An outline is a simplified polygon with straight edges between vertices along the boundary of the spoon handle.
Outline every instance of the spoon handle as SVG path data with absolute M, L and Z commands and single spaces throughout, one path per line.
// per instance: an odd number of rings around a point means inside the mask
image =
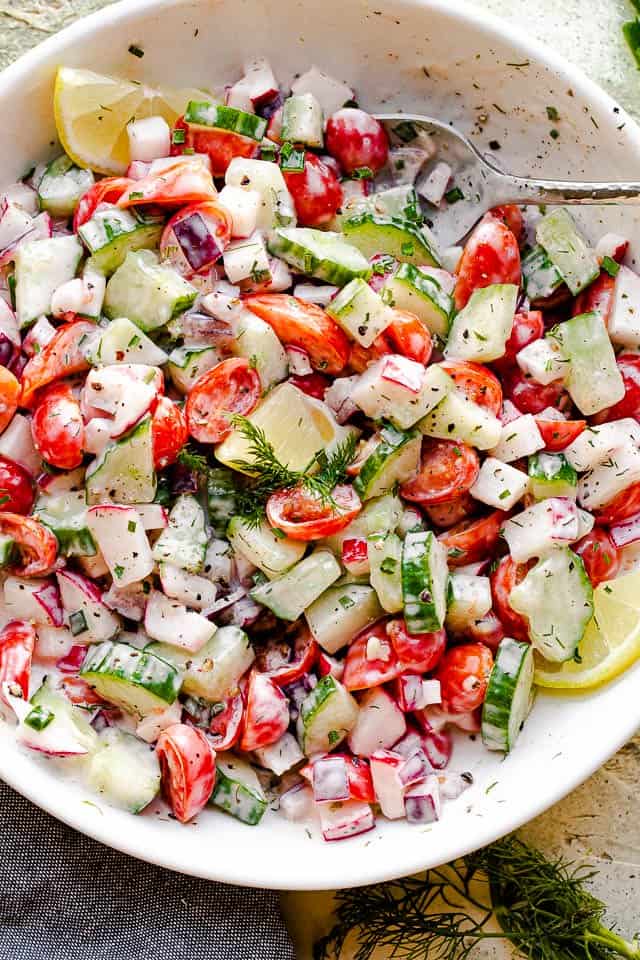
M 499 188 L 503 203 L 534 204 L 622 204 L 629 205 L 640 204 L 640 182 L 609 182 L 563 181 L 522 178 L 501 174 Z

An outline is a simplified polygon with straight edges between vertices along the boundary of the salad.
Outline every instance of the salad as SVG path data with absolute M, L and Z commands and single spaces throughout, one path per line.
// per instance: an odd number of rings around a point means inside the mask
M 377 816 L 428 824 L 471 783 L 472 775 L 450 768 L 456 727 L 505 755 L 515 747 L 538 686 L 567 690 L 591 688 L 610 679 L 638 659 L 640 581 L 628 558 L 640 536 L 640 277 L 624 264 L 626 239 L 608 233 L 592 248 L 564 208 L 528 211 L 510 205 L 487 212 L 462 247 L 441 249 L 429 226 L 429 210 L 464 198 L 453 171 L 409 121 L 388 129 L 356 105 L 354 90 L 312 67 L 283 92 L 266 60 L 258 60 L 222 92 L 156 91 L 86 71 L 60 68 L 53 101 L 64 152 L 3 191 L 0 212 L 0 564 L 1 568 L 0 705 L 20 744 L 65 766 L 109 802 L 139 814 L 162 792 L 179 822 L 188 822 L 210 804 L 253 826 L 271 804 L 291 820 L 316 822 L 325 841 L 343 839 L 373 828 Z

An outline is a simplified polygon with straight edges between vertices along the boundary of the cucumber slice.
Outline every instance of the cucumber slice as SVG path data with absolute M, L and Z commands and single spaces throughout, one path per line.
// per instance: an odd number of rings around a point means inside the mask
M 226 537 L 227 528 L 230 521 L 236 513 L 236 494 L 232 471 L 221 468 L 210 468 L 207 477 L 207 491 L 209 523 L 215 536 L 221 538 Z
M 181 676 L 173 665 L 147 650 L 141 650 L 124 643 L 107 641 L 90 648 L 79 674 L 102 698 L 141 719 L 155 710 L 162 709 L 176 701 L 181 685 Z
M 470 444 L 481 450 L 494 449 L 499 442 L 502 432 L 502 423 L 484 408 L 471 401 L 459 390 L 453 389 L 438 403 L 436 407 L 420 420 L 418 427 L 424 434 L 438 438 L 453 440 Z
M 348 644 L 360 631 L 383 615 L 375 589 L 365 584 L 345 584 L 329 588 L 304 611 L 312 634 L 321 647 L 331 655 Z
M 281 140 L 304 144 L 311 147 L 318 148 L 323 147 L 323 113 L 320 105 L 313 94 L 308 93 L 291 96 L 284 101 L 283 108 Z
M 603 318 L 598 312 L 579 314 L 553 328 L 552 334 L 559 339 L 564 356 L 569 360 L 565 374 L 565 384 L 573 401 L 583 414 L 591 415 L 617 403 L 625 396 L 624 380 L 616 364 L 615 354 Z
M 83 252 L 82 247 L 76 236 L 58 236 L 47 239 L 28 241 L 19 245 L 15 255 L 15 302 L 16 315 L 20 329 L 28 327 L 40 317 L 51 313 L 51 298 L 56 289 L 64 283 L 74 278 Z
M 53 532 L 58 541 L 59 552 L 66 556 L 94 556 L 97 551 L 95 543 L 87 525 L 87 504 L 85 490 L 49 495 L 44 493 L 39 496 L 34 507 L 34 515 Z
M 399 483 L 403 483 L 415 476 L 419 469 L 422 438 L 417 430 L 400 431 L 389 424 L 382 427 L 380 431 L 380 441 L 363 464 L 359 473 L 354 482 L 354 488 L 364 501 L 393 491 Z
M 294 621 L 333 583 L 340 577 L 341 569 L 334 556 L 328 550 L 319 550 L 299 562 L 286 573 L 252 590 L 250 594 L 255 601 L 269 608 L 281 619 Z
M 169 644 L 159 643 L 149 644 L 145 649 L 174 666 L 183 676 L 182 689 L 185 693 L 202 698 L 212 703 L 218 702 L 236 691 L 240 679 L 251 666 L 255 658 L 254 652 L 246 633 L 237 626 L 221 626 L 211 639 L 194 655 Z
M 482 711 L 481 729 L 483 743 L 488 749 L 509 752 L 513 747 L 532 705 L 534 665 L 533 649 L 530 644 L 505 637 L 499 644 L 489 679 Z
M 435 239 L 426 226 L 420 226 L 414 221 L 383 217 L 368 213 L 363 213 L 346 219 L 342 226 L 345 239 L 356 247 L 368 258 L 382 252 L 393 256 L 396 260 L 417 265 L 440 266 L 439 256 Z
M 358 515 L 348 526 L 338 533 L 326 538 L 321 544 L 327 547 L 341 557 L 343 542 L 348 539 L 359 538 L 369 539 L 375 536 L 383 537 L 396 528 L 402 515 L 402 503 L 396 495 L 388 495 L 368 501 Z
M 133 736 L 114 727 L 102 730 L 98 737 L 98 745 L 91 757 L 87 772 L 87 783 L 93 790 L 102 795 L 111 803 L 134 814 L 141 813 L 158 794 L 160 789 L 160 765 L 154 748 Z
M 14 561 L 16 544 L 14 539 L 7 535 L 1 533 L 0 538 L 0 567 L 6 567 Z
M 45 753 L 79 755 L 91 753 L 97 742 L 97 736 L 90 722 L 90 713 L 74 705 L 55 687 L 51 677 L 45 677 L 41 685 L 31 698 L 30 703 L 44 718 L 49 714 L 52 718 L 38 728 L 27 724 L 29 728 L 27 739 L 28 745 L 36 749 L 42 749 Z M 19 732 L 19 739 L 25 739 Z
M 206 101 L 189 101 L 183 118 L 190 126 L 206 128 L 215 128 L 228 131 L 260 142 L 265 135 L 267 127 L 267 121 L 253 113 L 248 113 L 233 107 L 213 103 Z
M 453 571 L 450 576 L 449 602 L 446 617 L 446 626 L 448 630 L 460 633 L 486 615 L 492 607 L 492 596 L 489 578 Z
M 222 809 L 247 825 L 257 825 L 266 811 L 268 802 L 255 771 L 247 762 L 230 753 L 220 753 L 216 759 L 216 783 L 209 803 Z
M 545 250 L 551 262 L 565 282 L 574 296 L 586 287 L 599 275 L 600 267 L 596 254 L 588 245 L 577 229 L 572 217 L 565 208 L 557 207 L 541 219 L 536 226 L 536 240 Z
M 204 512 L 196 498 L 188 494 L 184 494 L 177 499 L 169 515 L 168 526 L 164 529 L 155 543 L 152 551 L 153 559 L 160 563 L 166 561 L 191 573 L 199 573 L 203 567 L 207 541 Z
M 154 499 L 157 485 L 154 467 L 151 422 L 151 417 L 146 416 L 126 437 L 108 444 L 100 455 L 87 467 L 86 478 L 87 501 L 90 505 L 107 502 L 113 502 L 121 504 L 142 503 L 151 503 Z
M 370 419 L 391 421 L 398 429 L 408 429 L 429 414 L 454 387 L 453 381 L 438 364 L 433 364 L 425 370 L 423 365 L 405 357 L 387 356 L 371 364 L 355 381 L 351 390 L 351 399 Z
M 492 284 L 473 292 L 466 306 L 454 317 L 444 353 L 448 357 L 486 363 L 504 356 L 506 343 L 512 331 L 518 293 L 518 287 L 514 284 Z
M 225 184 L 249 191 L 257 191 L 262 199 L 256 225 L 258 230 L 270 231 L 275 227 L 295 225 L 296 221 L 295 208 L 281 170 L 277 164 L 267 161 L 236 157 L 231 160 L 225 174 Z
M 364 347 L 369 347 L 393 320 L 393 312 L 363 278 L 354 278 L 327 305 L 325 309 L 327 314 L 335 319 L 349 337 Z
M 63 154 L 48 164 L 38 187 L 38 196 L 41 209 L 48 211 L 53 217 L 68 217 L 72 216 L 79 200 L 94 183 L 94 177 L 91 170 L 77 167 L 67 155 Z
M 162 219 L 149 216 L 135 210 L 123 210 L 114 205 L 101 205 L 90 220 L 78 228 L 78 234 L 91 255 L 91 263 L 106 275 L 111 275 L 123 262 L 130 251 L 158 247 L 164 224 Z
M 238 516 L 231 518 L 227 531 L 227 537 L 236 552 L 241 554 L 266 574 L 271 579 L 278 577 L 302 559 L 306 548 L 306 544 L 277 535 L 265 520 L 257 527 L 251 527 Z
M 233 349 L 234 355 L 245 358 L 254 362 L 264 393 L 287 378 L 289 371 L 286 351 L 270 325 L 249 310 L 243 310 L 239 317 L 230 319 L 234 336 Z
M 356 277 L 367 279 L 371 276 L 372 270 L 366 257 L 351 243 L 338 233 L 307 228 L 276 228 L 269 237 L 268 247 L 271 254 L 284 260 L 297 271 L 338 286 L 344 286 Z
M 453 300 L 440 286 L 435 279 L 411 263 L 403 263 L 392 277 L 384 283 L 381 293 L 384 302 L 393 307 L 409 311 L 418 316 L 431 332 L 443 340 L 447 338 L 450 325 L 450 319 L 453 313 Z
M 382 608 L 389 613 L 399 612 L 403 609 L 402 572 L 402 542 L 397 534 L 389 532 L 383 537 L 370 537 L 368 545 L 368 555 L 370 566 L 370 581 L 376 592 Z
M 124 261 L 115 271 L 107 284 L 104 308 L 106 315 L 112 318 L 125 316 L 143 330 L 148 331 L 164 326 L 174 317 L 192 306 L 197 294 L 196 288 L 179 275 L 173 267 L 160 263 L 159 257 L 151 250 L 138 250 L 128 252 Z
M 369 194 L 368 196 L 356 195 L 346 200 L 337 219 L 341 222 L 360 214 L 366 213 L 379 216 L 386 219 L 397 219 L 403 221 L 422 222 L 419 199 L 413 186 L 406 184 Z
M 175 386 L 184 394 L 188 394 L 196 382 L 202 375 L 217 365 L 222 360 L 222 356 L 216 347 L 210 346 L 183 346 L 174 348 L 169 355 L 167 370 Z
M 536 245 L 522 258 L 521 266 L 524 289 L 533 305 L 550 297 L 563 283 L 562 277 L 547 255 L 542 246 Z
M 307 757 L 330 751 L 340 744 L 354 727 L 358 716 L 358 706 L 356 701 L 341 683 L 332 676 L 328 675 L 321 679 L 301 704 L 297 727 L 298 738 L 302 749 Z
M 545 659 L 555 662 L 563 662 L 571 659 L 575 654 L 593 612 L 593 589 L 586 573 L 582 559 L 568 548 L 556 548 L 545 558 L 541 559 L 511 591 L 509 601 L 514 610 L 528 618 L 530 641 Z
M 403 545 L 401 568 L 404 610 L 404 615 L 408 632 L 414 634 L 437 631 L 443 626 L 447 607 L 447 592 L 449 576 L 447 562 L 447 551 L 432 531 L 408 532 Z
M 528 459 L 528 473 L 530 480 L 529 489 L 536 500 L 541 500 L 551 497 L 569 497 L 573 499 L 577 497 L 578 474 L 563 454 L 536 453 Z
M 98 328 L 95 333 L 81 349 L 88 361 L 94 366 L 121 363 L 134 363 L 155 366 L 160 366 L 167 362 L 168 357 L 165 351 L 156 346 L 141 330 L 126 317 L 115 318 L 106 328 Z

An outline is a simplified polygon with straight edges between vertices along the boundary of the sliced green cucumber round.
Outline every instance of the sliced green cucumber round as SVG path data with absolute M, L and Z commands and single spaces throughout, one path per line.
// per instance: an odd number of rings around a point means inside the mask
M 354 488 L 364 501 L 394 491 L 397 485 L 410 479 L 416 474 L 419 468 L 422 437 L 417 430 L 401 431 L 390 425 L 385 425 L 380 432 L 380 442 L 364 463 L 354 483 Z
M 513 747 L 531 707 L 534 669 L 533 649 L 530 644 L 506 637 L 500 642 L 489 679 L 482 712 L 481 728 L 483 743 L 488 749 L 509 752 Z
M 149 651 L 142 651 L 124 643 L 106 641 L 90 649 L 79 673 L 97 693 L 106 700 L 119 706 L 125 711 L 141 718 L 159 708 L 164 708 L 176 701 L 181 685 L 181 675 L 175 667 Z

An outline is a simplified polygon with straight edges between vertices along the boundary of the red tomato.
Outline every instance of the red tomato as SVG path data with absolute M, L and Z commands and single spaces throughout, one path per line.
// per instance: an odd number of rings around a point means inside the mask
M 368 568 L 368 543 L 366 539 L 362 538 L 350 538 L 344 540 L 342 544 L 341 560 L 343 565 L 348 569 L 352 567 L 356 568 L 363 567 Z
M 598 523 L 608 526 L 612 526 L 625 520 L 628 519 L 640 511 L 640 482 L 629 486 L 615 497 L 604 507 L 594 512 Z
M 258 670 L 279 686 L 284 686 L 293 682 L 311 671 L 315 664 L 318 654 L 318 645 L 306 626 L 296 627 L 295 636 L 292 643 L 287 636 L 280 641 L 272 639 L 256 654 L 256 663 Z
M 493 554 L 498 541 L 501 527 L 507 515 L 503 511 L 497 510 L 488 515 L 475 519 L 466 520 L 442 534 L 438 538 L 448 550 L 448 561 L 450 566 L 460 566 L 481 561 L 486 559 Z
M 261 294 L 247 297 L 244 302 L 249 309 L 271 326 L 283 345 L 297 346 L 305 350 L 309 355 L 311 366 L 321 372 L 333 375 L 339 374 L 345 366 L 349 357 L 350 348 L 348 339 L 338 324 L 318 306 L 286 294 Z
M 329 380 L 321 374 L 315 372 L 310 374 L 299 376 L 291 376 L 288 381 L 306 394 L 319 400 L 323 400 L 325 392 L 329 385 Z
M 614 301 L 615 283 L 615 278 L 602 271 L 595 281 L 591 284 L 576 297 L 571 316 L 577 316 L 584 313 L 595 312 L 601 316 L 607 327 Z
M 261 385 L 258 373 L 245 358 L 230 358 L 222 361 L 198 379 L 188 395 L 185 409 L 188 431 L 197 441 L 205 443 L 218 443 L 225 439 L 232 431 L 231 417 L 235 414 L 247 415 L 255 408 L 261 396 Z
M 179 453 L 186 443 L 188 438 L 188 432 L 186 419 L 180 407 L 167 397 L 161 396 L 158 400 L 152 419 L 152 436 L 154 465 L 157 470 L 162 469 L 176 462 Z
M 67 382 L 52 383 L 41 393 L 32 418 L 31 431 L 35 447 L 45 461 L 55 467 L 65 470 L 75 469 L 83 462 L 84 426 L 79 404 Z
M 349 369 L 356 373 L 363 373 L 369 365 L 384 356 L 391 354 L 395 352 L 390 343 L 383 333 L 374 340 L 373 344 L 366 348 L 360 344 L 355 342 L 351 344 L 348 360 Z
M 446 645 L 446 634 L 443 629 L 432 633 L 410 634 L 407 629 L 404 619 L 399 618 L 391 620 L 387 625 L 386 632 L 404 671 L 421 674 L 433 670 L 436 666 L 444 653 Z
M 613 579 L 617 576 L 620 564 L 619 552 L 609 533 L 601 527 L 595 526 L 593 530 L 572 546 L 573 551 L 582 558 L 586 572 L 594 588 L 602 582 Z
M 17 409 L 20 398 L 20 394 L 21 390 L 20 385 L 13 373 L 4 366 L 0 366 L 0 434 L 4 431 L 9 424 Z
M 441 682 L 442 705 L 444 710 L 451 713 L 464 713 L 474 710 L 483 704 L 489 676 L 493 663 L 493 657 L 489 648 L 480 643 L 472 643 L 453 647 L 446 651 L 434 676 Z
M 514 204 L 507 204 L 495 207 L 487 215 L 499 220 L 506 224 L 512 232 L 519 243 L 522 239 L 524 228 L 524 221 L 521 208 Z
M 351 485 L 342 484 L 335 487 L 332 492 L 333 503 L 323 501 L 303 486 L 278 491 L 269 497 L 266 507 L 267 518 L 272 527 L 279 529 L 291 539 L 301 541 L 317 540 L 334 534 L 345 528 L 363 508 L 360 499 Z
M 189 724 L 177 723 L 171 725 L 161 732 L 156 745 L 156 753 L 160 764 L 163 792 L 177 819 L 182 823 L 186 823 L 199 813 L 207 804 L 215 786 L 216 774 L 215 753 L 203 732 Z
M 514 319 L 512 330 L 505 346 L 505 355 L 498 360 L 493 362 L 493 366 L 498 370 L 502 370 L 514 365 L 516 361 L 516 354 L 526 346 L 543 336 L 545 330 L 542 312 L 538 310 L 530 310 L 516 313 Z
M 463 520 L 469 517 L 477 508 L 478 504 L 470 494 L 466 493 L 460 497 L 437 504 L 429 505 L 423 505 L 423 509 L 433 524 L 444 529 L 448 529 Z
M 58 544 L 55 535 L 47 528 L 32 517 L 25 517 L 18 514 L 8 512 L 0 513 L 0 534 L 9 536 L 14 540 L 21 554 L 21 562 L 12 566 L 13 572 L 24 577 L 35 577 L 49 573 L 54 566 L 57 554 Z
M 220 177 L 224 175 L 229 164 L 234 157 L 241 157 L 252 158 L 257 155 L 259 147 L 255 140 L 230 132 L 219 129 L 206 129 L 195 127 L 190 127 L 181 116 L 175 124 L 174 130 L 184 131 L 184 142 L 180 144 L 172 144 L 171 155 L 175 156 L 184 154 L 188 150 L 194 153 L 208 155 L 211 162 L 213 176 Z
M 416 315 L 408 311 L 394 309 L 393 314 L 394 318 L 389 326 L 384 330 L 384 337 L 390 343 L 392 351 L 414 360 L 426 366 L 429 362 L 433 348 L 433 343 L 431 335 L 427 327 L 420 321 Z
M 568 403 L 568 396 L 561 381 L 555 381 L 545 386 L 527 378 L 519 369 L 513 368 L 503 373 L 502 384 L 505 397 L 513 402 L 522 414 L 538 414 L 548 407 L 561 409 Z
M 384 620 L 362 630 L 350 644 L 347 651 L 343 679 L 344 686 L 349 690 L 357 690 L 368 689 L 388 682 L 394 679 L 402 673 L 404 668 L 398 659 L 387 632 L 387 621 Z M 387 646 L 388 657 L 384 659 L 368 659 L 367 654 L 367 645 L 370 638 L 376 638 L 383 641 Z
M 373 804 L 376 800 L 368 759 L 355 756 L 350 754 L 338 752 L 334 752 L 329 755 L 335 757 L 341 757 L 345 762 L 347 770 L 347 776 L 350 798 Z M 313 776 L 313 761 L 300 768 L 299 773 L 311 783 Z
M 544 441 L 546 452 L 558 452 L 563 450 L 581 434 L 586 427 L 586 420 L 547 420 L 536 416 L 536 423 Z
M 221 752 L 231 749 L 239 739 L 242 727 L 244 701 L 241 692 L 227 698 L 223 701 L 225 705 L 223 710 L 212 719 L 209 728 L 209 740 L 215 750 Z
M 17 687 L 25 700 L 29 698 L 29 687 L 32 659 L 36 638 L 36 632 L 34 626 L 29 622 L 22 620 L 13 620 L 5 625 L 0 634 L 0 699 L 4 699 L 2 689 L 2 684 L 7 683 L 12 687 Z
M 345 174 L 352 174 L 360 168 L 368 168 L 376 174 L 387 162 L 389 150 L 388 138 L 383 126 L 372 116 L 361 109 L 345 107 L 332 114 L 327 121 L 325 139 L 327 150 L 339 163 Z
M 305 155 L 304 170 L 299 172 L 283 172 L 284 179 L 293 198 L 299 226 L 318 227 L 329 222 L 335 215 L 342 203 L 342 188 L 334 170 L 318 156 L 307 151 Z
M 155 173 L 151 173 L 139 180 L 133 181 L 118 200 L 118 207 L 123 208 L 151 204 L 172 207 L 203 203 L 214 199 L 217 194 L 211 174 L 202 160 L 191 156 L 181 158 L 177 157 L 174 162 Z
M 29 360 L 22 374 L 22 393 L 20 405 L 27 408 L 32 407 L 35 391 L 58 379 L 88 370 L 90 365 L 78 347 L 88 334 L 95 330 L 95 324 L 87 321 L 76 321 L 59 327 L 54 337 L 44 349 Z
M 441 440 L 425 437 L 422 442 L 420 473 L 415 478 L 401 485 L 400 492 L 404 499 L 425 505 L 449 502 L 457 496 L 466 493 L 476 480 L 480 469 L 479 458 L 475 450 L 466 444 L 453 441 Z
M 484 408 L 495 416 L 499 416 L 502 408 L 503 399 L 502 388 L 498 379 L 489 369 L 482 365 L 471 361 L 455 360 L 444 360 L 441 365 L 443 369 L 454 381 L 456 385 L 469 400 Z
M 73 230 L 76 234 L 79 228 L 91 218 L 101 203 L 115 204 L 126 190 L 131 188 L 134 182 L 127 177 L 110 177 L 97 181 L 81 198 L 75 210 L 73 221 Z
M 241 750 L 252 751 L 269 745 L 277 741 L 286 731 L 290 722 L 289 704 L 287 698 L 275 682 L 266 675 L 257 671 L 252 671 L 249 680 L 244 726 L 240 742 Z
M 495 612 L 504 628 L 506 635 L 522 641 L 529 641 L 529 629 L 527 619 L 512 609 L 509 600 L 511 590 L 522 581 L 530 568 L 531 564 L 515 562 L 510 556 L 505 556 L 498 564 L 490 576 L 492 596 Z
M 457 268 L 457 280 L 454 292 L 455 309 L 460 310 L 466 305 L 473 291 L 496 283 L 520 285 L 521 279 L 520 255 L 517 241 L 512 231 L 500 220 L 490 215 L 482 220 L 473 231 L 465 246 Z
M 495 653 L 501 641 L 506 636 L 505 631 L 501 622 L 493 611 L 489 611 L 485 616 L 466 626 L 464 633 L 470 640 L 481 643 L 488 647 Z
M 617 366 L 622 376 L 625 388 L 625 395 L 619 402 L 605 410 L 599 412 L 592 418 L 594 423 L 600 423 L 630 417 L 640 420 L 640 355 L 632 354 L 620 354 L 617 359 Z
M 25 515 L 29 513 L 33 504 L 34 498 L 32 481 L 28 473 L 19 464 L 0 456 L 0 511 L 7 511 L 17 514 Z

